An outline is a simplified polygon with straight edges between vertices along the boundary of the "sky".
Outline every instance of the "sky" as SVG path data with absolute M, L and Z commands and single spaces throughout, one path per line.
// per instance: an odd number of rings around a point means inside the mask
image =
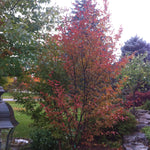
M 111 14 L 111 18 L 113 27 L 117 32 L 120 26 L 122 26 L 123 30 L 123 32 L 120 41 L 121 44 L 125 44 L 123 43 L 136 35 L 138 36 L 147 42 L 150 43 L 150 0 L 108 0 L 109 4 L 109 7 L 108 7 Z M 73 6 L 72 5 L 71 3 L 75 1 L 73 0 L 52 0 L 52 2 L 54 2 L 61 7 L 65 8 L 69 8 Z M 97 0 L 97 2 L 98 2 L 102 0 Z

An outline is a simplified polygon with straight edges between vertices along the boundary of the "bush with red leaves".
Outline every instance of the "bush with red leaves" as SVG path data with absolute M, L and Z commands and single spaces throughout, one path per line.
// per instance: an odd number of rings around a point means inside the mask
M 140 106 L 144 104 L 146 100 L 150 99 L 150 91 L 145 92 L 141 92 L 137 91 L 136 93 L 135 91 L 135 99 L 134 96 L 130 94 L 126 96 L 126 100 L 125 105 L 126 108 L 130 108 L 130 107 L 134 106 L 138 107 L 136 106 Z

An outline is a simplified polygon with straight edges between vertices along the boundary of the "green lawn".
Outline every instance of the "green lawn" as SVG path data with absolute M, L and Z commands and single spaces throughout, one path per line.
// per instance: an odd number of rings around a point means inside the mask
M 10 99 L 14 97 L 9 93 L 4 93 L 2 96 L 3 99 L 9 98 L 7 99 Z
M 31 130 L 34 128 L 31 127 L 31 123 L 33 122 L 30 117 L 31 116 L 26 115 L 24 111 L 24 107 L 23 109 L 22 105 L 20 105 L 14 102 L 8 102 L 12 107 L 14 111 L 14 114 L 16 119 L 19 123 L 15 129 L 13 136 L 14 137 L 19 138 L 17 137 L 22 138 L 29 138 Z

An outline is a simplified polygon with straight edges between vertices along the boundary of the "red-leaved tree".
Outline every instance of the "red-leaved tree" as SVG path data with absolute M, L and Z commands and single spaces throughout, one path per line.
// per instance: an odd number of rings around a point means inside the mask
M 59 137 L 62 138 L 62 137 L 68 141 L 68 144 L 72 146 L 72 149 L 77 149 L 78 144 L 91 144 L 94 140 L 94 136 L 99 136 L 105 134 L 116 134 L 114 131 L 110 132 L 104 133 L 102 129 L 103 127 L 110 128 L 120 120 L 126 119 L 123 117 L 124 109 L 120 105 L 122 99 L 118 97 L 121 93 L 121 87 L 124 81 L 120 81 L 112 86 L 112 80 L 116 78 L 120 71 L 121 67 L 123 67 L 126 61 L 119 62 L 119 64 L 115 63 L 115 57 L 114 52 L 116 49 L 116 42 L 120 39 L 121 29 L 119 30 L 118 34 L 114 35 L 111 29 L 110 22 L 109 18 L 110 16 L 107 9 L 107 0 L 104 0 L 101 9 L 97 9 L 96 4 L 91 0 L 77 0 L 74 5 L 74 9 L 73 14 L 70 21 L 66 19 L 63 26 L 59 28 L 60 33 L 57 37 L 59 44 L 62 46 L 63 54 L 60 59 L 64 62 L 63 64 L 64 68 L 68 75 L 70 84 L 67 90 L 57 81 L 49 80 L 48 84 L 52 87 L 53 95 L 49 96 L 44 93 L 47 98 L 48 105 L 43 105 L 50 122 L 50 124 L 53 130 L 53 135 L 59 134 Z

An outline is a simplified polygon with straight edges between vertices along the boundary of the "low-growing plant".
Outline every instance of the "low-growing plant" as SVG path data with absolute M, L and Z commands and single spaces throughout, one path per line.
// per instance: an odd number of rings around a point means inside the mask
M 144 92 L 140 92 L 138 91 L 134 93 L 134 97 L 132 94 L 127 95 L 126 98 L 125 106 L 128 108 L 133 107 L 131 106 L 136 106 L 136 107 L 144 105 L 144 108 L 145 106 L 147 110 L 148 108 L 146 107 L 149 107 L 150 109 L 150 106 L 147 105 L 150 105 L 150 103 L 148 102 L 145 101 L 149 99 L 150 99 L 150 91 Z M 146 102 L 146 104 L 144 103 Z
M 127 118 L 125 120 L 121 120 L 117 122 L 117 124 L 113 127 L 117 133 L 118 133 L 119 137 L 123 137 L 123 135 L 125 135 L 129 134 L 134 131 L 135 131 L 136 126 L 137 122 L 135 118 L 135 116 L 128 112 L 129 113 L 124 114 L 127 115 L 125 117 Z
M 150 142 L 150 126 L 145 126 L 147 127 L 142 128 L 142 132 L 144 132 L 149 142 Z
M 128 112 L 125 115 L 124 113 L 124 118 L 127 118 L 123 120 L 118 120 L 118 121 L 113 127 L 109 128 L 103 128 L 103 132 L 109 133 L 110 134 L 106 134 L 99 137 L 100 136 L 96 137 L 95 136 L 95 140 L 99 143 L 103 143 L 108 146 L 111 147 L 115 148 L 121 146 L 122 142 L 122 140 L 123 136 L 131 133 L 134 131 L 135 131 L 137 121 L 136 123 L 136 121 L 135 116 Z
M 57 140 L 53 137 L 52 136 L 51 131 L 47 129 L 41 129 L 40 128 L 33 130 L 31 133 L 31 138 L 32 142 L 31 143 L 32 150 L 51 150 L 49 149 L 54 150 L 58 150 L 59 144 L 58 140 Z
M 143 104 L 145 105 L 143 105 L 139 108 L 146 110 L 150 110 L 150 100 L 145 100 L 147 101 Z

